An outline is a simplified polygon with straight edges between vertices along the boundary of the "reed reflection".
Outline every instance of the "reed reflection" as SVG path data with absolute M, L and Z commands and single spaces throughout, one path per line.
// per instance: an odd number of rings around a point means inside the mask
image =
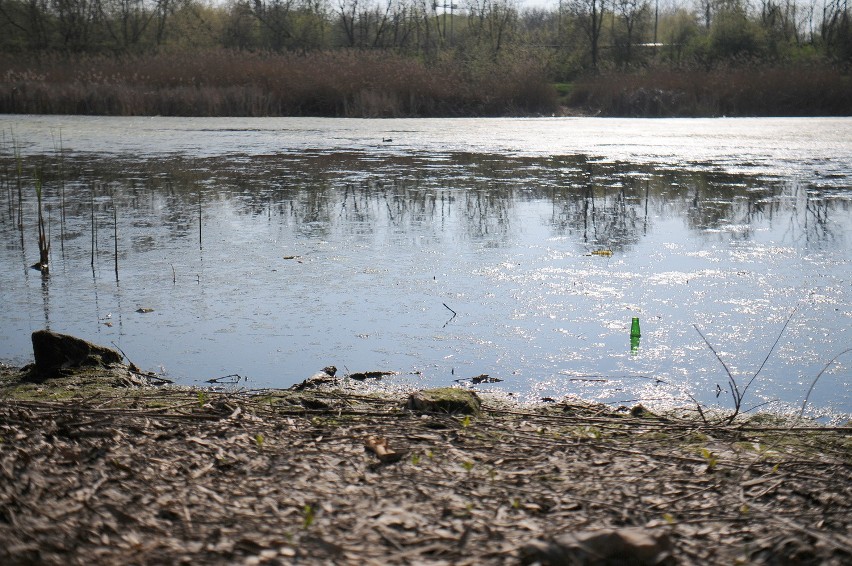
M 167 246 L 173 241 L 202 235 L 203 210 L 228 209 L 238 218 L 284 222 L 301 238 L 328 238 L 336 231 L 364 238 L 385 230 L 397 234 L 416 229 L 420 237 L 437 238 L 452 226 L 459 227 L 464 240 L 487 240 L 490 246 L 507 246 L 513 233 L 530 219 L 519 219 L 516 207 L 525 203 L 548 203 L 551 216 L 544 220 L 554 235 L 575 237 L 579 244 L 617 250 L 629 249 L 660 221 L 682 217 L 689 229 L 698 233 L 722 233 L 726 239 L 751 240 L 757 227 L 784 223 L 789 239 L 815 247 L 842 245 L 842 233 L 832 221 L 835 211 L 849 213 L 848 193 L 788 181 L 723 174 L 662 170 L 618 164 L 594 163 L 583 157 L 550 159 L 496 158 L 463 154 L 437 161 L 429 158 L 377 158 L 361 155 L 305 155 L 230 160 L 179 159 L 134 163 L 63 156 L 61 167 L 46 156 L 43 161 L 43 197 L 47 210 L 60 210 L 47 220 L 52 238 L 60 237 L 64 253 L 66 241 L 80 238 L 90 228 L 93 234 L 93 253 L 109 248 L 98 241 L 112 230 L 130 235 L 120 257 Z M 1 159 L 5 220 L 2 224 L 4 246 L 26 248 L 38 221 L 32 176 L 14 174 L 14 161 Z M 122 212 L 119 226 L 113 226 L 114 207 Z

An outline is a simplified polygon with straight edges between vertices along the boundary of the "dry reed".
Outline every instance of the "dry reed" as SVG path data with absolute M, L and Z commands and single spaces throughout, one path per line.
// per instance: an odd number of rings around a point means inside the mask
M 756 68 L 744 67 L 707 70 L 685 70 L 659 69 L 638 73 L 603 75 L 586 79 L 578 83 L 572 93 L 569 102 L 573 105 L 593 108 L 605 115 L 654 117 L 669 116 L 807 116 L 852 114 L 852 76 L 826 66 Z
M 449 61 L 428 65 L 418 60 L 377 52 L 337 51 L 304 55 L 251 53 L 216 50 L 198 53 L 170 53 L 145 56 L 110 57 L 102 56 L 50 56 L 26 60 L 0 56 L 0 113 L 22 113 L 120 115 L 241 116 L 273 116 L 296 115 L 359 117 L 433 116 L 549 113 L 556 110 L 556 96 L 539 65 L 524 60 L 474 73 Z

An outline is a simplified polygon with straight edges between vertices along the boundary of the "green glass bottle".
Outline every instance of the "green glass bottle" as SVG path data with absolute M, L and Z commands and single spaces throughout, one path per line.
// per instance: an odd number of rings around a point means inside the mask
M 640 338 L 641 335 L 639 323 L 639 318 L 635 317 L 632 320 L 630 337 L 631 351 L 632 354 L 636 354 L 639 348 Z

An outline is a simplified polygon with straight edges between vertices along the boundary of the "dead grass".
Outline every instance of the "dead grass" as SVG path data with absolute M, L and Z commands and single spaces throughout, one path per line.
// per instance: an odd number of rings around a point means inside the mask
M 605 115 L 648 117 L 681 116 L 811 116 L 852 114 L 852 76 L 826 66 L 735 68 L 707 70 L 695 70 L 654 69 L 646 72 L 605 75 L 589 78 L 578 83 L 568 99 L 572 106 L 593 108 Z
M 0 57 L 0 113 L 217 116 L 321 116 L 372 117 L 482 115 L 552 112 L 556 109 L 556 96 L 537 64 L 521 61 L 473 73 L 449 61 L 428 65 L 416 59 L 378 52 L 340 51 L 302 55 L 253 53 L 218 50 L 195 53 L 166 53 L 154 55 L 117 57 L 91 56 L 24 58 Z

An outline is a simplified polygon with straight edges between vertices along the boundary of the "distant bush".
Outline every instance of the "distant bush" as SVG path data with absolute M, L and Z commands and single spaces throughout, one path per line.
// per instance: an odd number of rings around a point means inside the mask
M 145 56 L 60 56 L 22 57 L 0 56 L 0 113 L 53 113 L 111 115 L 248 116 L 325 116 L 370 117 L 487 115 L 549 113 L 556 111 L 556 95 L 540 66 L 527 59 L 470 72 L 450 61 L 431 64 L 385 52 L 340 51 L 305 54 L 276 54 L 215 50 L 196 53 L 168 53 Z

